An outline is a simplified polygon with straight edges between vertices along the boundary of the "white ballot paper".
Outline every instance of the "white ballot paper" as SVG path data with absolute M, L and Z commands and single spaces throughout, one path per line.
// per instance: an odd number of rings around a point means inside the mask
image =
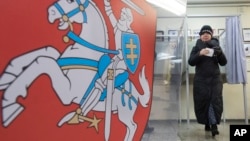
M 214 53 L 214 49 L 208 48 L 205 49 L 209 51 L 209 53 L 205 55 L 211 57 L 212 57 Z

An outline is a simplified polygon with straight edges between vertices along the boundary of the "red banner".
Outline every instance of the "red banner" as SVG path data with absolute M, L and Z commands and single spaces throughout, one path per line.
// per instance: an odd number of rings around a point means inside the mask
M 15 1 L 3 1 L 0 6 L 2 17 L 0 23 L 2 29 L 1 33 L 0 64 L 0 93 L 1 99 L 0 118 L 1 122 L 0 131 L 1 140 L 8 141 L 34 141 L 55 140 L 66 141 L 71 140 L 78 141 L 86 141 L 93 140 L 97 141 L 108 140 L 112 141 L 123 140 L 140 141 L 149 117 L 152 99 L 152 89 L 154 54 L 156 19 L 156 13 L 150 5 L 143 0 L 62 0 L 58 1 L 52 0 L 37 1 L 25 0 Z

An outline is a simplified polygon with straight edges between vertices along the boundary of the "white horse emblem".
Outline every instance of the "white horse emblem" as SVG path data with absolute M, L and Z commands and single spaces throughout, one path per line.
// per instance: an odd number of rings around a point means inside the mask
M 63 38 L 66 43 L 70 40 L 74 41 L 73 45 L 68 46 L 63 53 L 59 53 L 56 48 L 48 46 L 21 55 L 11 60 L 0 78 L 0 90 L 4 91 L 2 103 L 3 110 L 2 111 L 3 126 L 8 127 L 26 107 L 16 101 L 18 96 L 27 97 L 28 95 L 27 90 L 34 80 L 39 76 L 46 73 L 50 78 L 52 82 L 52 86 L 63 105 L 74 103 L 78 104 L 79 108 L 74 111 L 68 113 L 58 122 L 58 126 L 62 126 L 64 123 L 73 124 L 84 122 L 91 122 L 90 126 L 95 128 L 98 132 L 98 123 L 102 120 L 96 116 L 88 117 L 89 111 L 101 111 L 105 112 L 105 139 L 109 141 L 110 129 L 110 124 L 112 124 L 111 113 L 117 113 L 120 121 L 126 125 L 127 129 L 124 140 L 128 141 L 132 141 L 138 125 L 132 120 L 139 102 L 145 108 L 150 100 L 150 91 L 148 81 L 145 75 L 145 66 L 142 67 L 139 77 L 139 82 L 143 89 L 143 95 L 138 92 L 132 81 L 129 80 L 129 74 L 125 63 L 123 57 L 121 45 L 121 41 L 116 40 L 116 50 L 109 50 L 108 33 L 105 21 L 102 14 L 94 2 L 90 0 L 59 0 L 48 8 L 48 19 L 51 24 L 59 20 L 58 30 L 69 30 L 68 34 Z M 124 23 L 127 25 L 132 22 L 130 9 L 127 8 L 122 11 L 121 15 L 126 15 L 127 17 L 121 17 L 119 21 L 110 20 L 111 23 L 117 22 L 122 27 L 117 27 L 113 24 L 114 28 L 118 28 L 116 33 L 124 32 L 133 33 L 130 27 L 123 27 Z M 111 19 L 112 13 L 111 7 L 109 2 L 104 0 L 106 8 L 106 13 Z M 81 24 L 82 30 L 79 35 L 74 32 L 73 23 Z M 111 59 L 109 54 L 115 55 Z M 120 35 L 114 35 L 117 37 Z M 131 20 L 126 20 L 128 18 Z

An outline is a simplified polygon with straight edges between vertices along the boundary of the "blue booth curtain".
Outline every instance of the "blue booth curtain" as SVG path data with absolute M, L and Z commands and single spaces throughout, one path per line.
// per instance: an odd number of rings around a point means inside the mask
M 226 43 L 225 54 L 227 58 L 228 62 L 225 68 L 226 70 L 227 83 L 232 84 L 246 84 L 247 82 L 247 76 L 246 63 L 246 59 L 243 42 L 243 38 L 241 24 L 239 15 L 234 17 L 230 17 L 226 18 L 226 30 L 225 28 L 226 34 Z
M 240 19 L 238 15 L 234 17 L 230 17 L 226 18 L 226 30 L 225 28 L 226 34 L 226 39 L 225 46 L 226 44 L 225 52 L 228 62 L 225 68 L 226 69 L 227 83 L 232 84 L 243 84 L 244 107 L 245 117 L 245 123 L 248 124 L 247 96 L 246 91 L 247 76 L 246 61 L 246 57 L 244 49 L 243 41 L 243 37 Z

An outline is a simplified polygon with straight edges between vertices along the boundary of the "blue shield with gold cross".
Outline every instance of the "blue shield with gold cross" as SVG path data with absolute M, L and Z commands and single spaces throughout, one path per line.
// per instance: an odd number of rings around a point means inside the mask
M 124 59 L 125 62 L 129 70 L 133 73 L 135 72 L 138 66 L 140 58 L 140 40 L 138 35 L 137 34 L 129 33 L 123 33 L 122 36 L 122 41 L 121 39 L 122 45 L 122 51 Z

